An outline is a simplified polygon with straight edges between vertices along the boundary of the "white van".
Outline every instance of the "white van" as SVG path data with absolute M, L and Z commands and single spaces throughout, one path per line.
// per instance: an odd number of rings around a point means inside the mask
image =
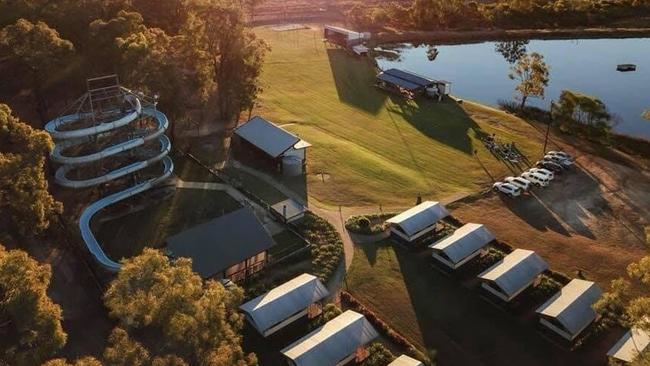
M 539 173 L 533 172 L 526 172 L 521 175 L 522 179 L 523 178 L 538 186 L 542 187 L 546 187 L 549 185 L 550 181 L 548 177 Z

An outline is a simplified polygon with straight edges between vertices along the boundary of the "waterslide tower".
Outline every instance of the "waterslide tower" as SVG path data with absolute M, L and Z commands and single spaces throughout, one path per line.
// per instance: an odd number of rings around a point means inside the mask
M 110 185 L 113 191 L 118 184 L 118 190 L 86 207 L 80 217 L 79 224 L 81 235 L 88 249 L 101 266 L 111 271 L 119 271 L 120 264 L 109 258 L 100 246 L 90 228 L 90 219 L 101 209 L 151 189 L 171 177 L 173 173 L 173 162 L 168 156 L 172 145 L 165 132 L 169 125 L 167 117 L 157 109 L 157 97 L 150 97 L 121 86 L 116 74 L 87 80 L 87 92 L 68 107 L 67 111 L 47 124 L 45 128 L 55 141 L 55 146 L 50 159 L 59 166 L 55 174 L 55 182 L 68 188 L 77 189 Z

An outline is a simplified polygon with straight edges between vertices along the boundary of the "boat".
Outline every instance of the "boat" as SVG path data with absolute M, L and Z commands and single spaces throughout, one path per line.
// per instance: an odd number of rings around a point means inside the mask
M 621 72 L 626 72 L 635 71 L 636 69 L 636 65 L 634 64 L 620 64 L 618 65 L 617 66 L 617 70 Z

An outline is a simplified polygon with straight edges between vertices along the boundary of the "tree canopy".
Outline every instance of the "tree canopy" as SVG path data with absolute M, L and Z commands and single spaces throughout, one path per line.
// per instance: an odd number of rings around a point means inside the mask
M 517 61 L 511 68 L 509 78 L 520 83 L 514 89 L 519 93 L 519 97 L 521 102 L 520 107 L 524 108 L 527 100 L 531 97 L 544 98 L 545 89 L 549 81 L 549 68 L 541 54 L 535 52 L 531 54 L 525 54 L 519 57 Z
M 608 111 L 606 105 L 599 99 L 595 97 L 567 90 L 564 90 L 561 95 L 554 111 L 554 118 L 559 124 L 561 130 L 568 133 L 585 132 L 590 138 L 607 138 L 612 126 L 612 117 Z
M 365 366 L 383 366 L 387 365 L 395 359 L 395 357 L 390 350 L 386 348 L 383 344 L 376 342 L 369 346 L 367 350 L 369 354 L 368 358 L 365 359 L 362 365 Z
M 192 271 L 190 259 L 180 259 L 171 261 L 158 251 L 146 248 L 142 255 L 124 261 L 122 269 L 105 294 L 105 301 L 111 315 L 115 317 L 127 328 L 150 329 L 157 329 L 161 331 L 169 347 L 190 363 L 219 366 L 234 365 L 238 366 L 253 365 L 257 363 L 254 355 L 245 355 L 241 348 L 241 339 L 240 332 L 244 321 L 237 309 L 244 297 L 240 288 L 226 289 L 216 281 L 204 281 Z
M 51 278 L 51 270 L 49 265 L 42 265 L 20 250 L 12 250 L 8 251 L 0 244 L 0 358 L 12 365 L 32 365 L 41 363 L 65 345 L 67 337 L 61 325 L 62 313 L 60 306 L 56 304 L 48 297 L 46 292 Z
M 46 122 L 48 107 L 46 93 L 52 85 L 66 76 L 74 51 L 74 45 L 69 41 L 61 38 L 58 32 L 40 20 L 34 23 L 24 19 L 18 19 L 14 24 L 7 26 L 0 31 L 0 55 L 6 55 L 7 68 L 11 70 L 13 74 L 26 76 L 19 78 L 21 82 L 27 84 L 33 92 L 36 104 L 36 109 L 43 123 Z
M 45 160 L 53 147 L 53 143 L 49 135 L 43 131 L 35 130 L 12 115 L 10 108 L 6 105 L 0 103 L 0 211 L 6 213 L 5 218 L 9 220 L 9 225 L 25 235 L 39 233 L 48 228 L 50 224 L 51 216 L 62 211 L 62 205 L 50 195 L 44 169 Z

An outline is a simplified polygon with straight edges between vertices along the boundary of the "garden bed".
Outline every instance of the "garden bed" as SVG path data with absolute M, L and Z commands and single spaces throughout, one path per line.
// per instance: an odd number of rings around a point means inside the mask
M 375 235 L 383 232 L 387 230 L 387 226 L 385 222 L 387 219 L 396 215 L 395 213 L 383 213 L 379 214 L 350 216 L 345 223 L 345 228 L 351 233 L 363 235 Z

